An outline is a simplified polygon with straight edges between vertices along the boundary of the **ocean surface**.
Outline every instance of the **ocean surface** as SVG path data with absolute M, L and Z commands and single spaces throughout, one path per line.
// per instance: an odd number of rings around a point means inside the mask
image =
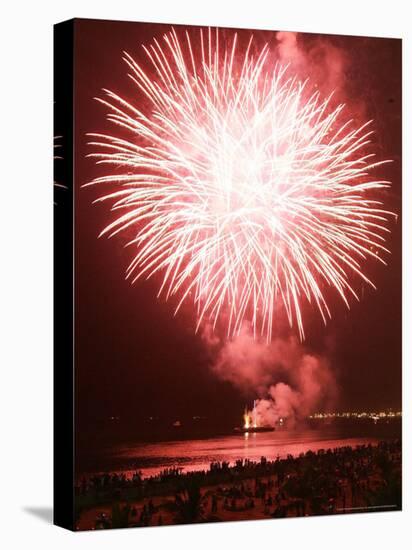
M 107 446 L 94 451 L 78 472 L 78 476 L 106 472 L 122 472 L 129 474 L 140 469 L 145 477 L 155 475 L 166 468 L 177 467 L 185 471 L 208 469 L 211 461 L 226 461 L 232 464 L 239 459 L 259 460 L 263 456 L 270 460 L 290 454 L 297 455 L 306 451 L 367 444 L 375 444 L 384 439 L 401 438 L 401 423 L 376 423 L 364 423 L 339 426 L 335 425 L 323 425 L 314 428 L 294 429 L 279 429 L 273 432 L 242 434 L 235 433 L 218 437 L 150 442 L 130 441 Z

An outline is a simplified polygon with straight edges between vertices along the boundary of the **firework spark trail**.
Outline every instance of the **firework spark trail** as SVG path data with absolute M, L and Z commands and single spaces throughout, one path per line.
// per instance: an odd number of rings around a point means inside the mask
M 126 275 L 134 281 L 161 272 L 163 277 L 159 295 L 180 297 L 176 312 L 185 300 L 193 300 L 197 308 L 197 329 L 206 318 L 214 325 L 224 317 L 228 336 L 240 333 L 243 320 L 250 321 L 255 335 L 262 334 L 269 342 L 275 317 L 282 303 L 290 325 L 297 325 L 300 337 L 304 337 L 302 307 L 305 299 L 316 306 L 325 322 L 331 313 L 324 294 L 327 287 L 333 287 L 348 306 L 350 295 L 358 299 L 350 279 L 359 278 L 374 287 L 362 268 L 366 259 L 372 257 L 385 264 L 380 254 L 387 251 L 384 244 L 389 213 L 376 198 L 376 192 L 389 186 L 389 182 L 374 179 L 371 170 L 387 161 L 376 162 L 366 150 L 372 133 L 369 122 L 356 128 L 351 120 L 342 122 L 343 104 L 333 109 L 328 98 L 322 99 L 317 91 L 310 95 L 308 83 L 288 76 L 287 69 L 271 62 L 268 46 L 263 47 L 257 55 L 252 53 L 252 39 L 244 50 L 238 47 L 236 35 L 224 48 L 217 32 L 199 33 L 200 48 L 195 49 L 188 34 L 181 38 L 173 30 L 164 36 L 164 45 L 156 41 L 149 47 L 144 47 L 152 74 L 146 71 L 125 52 L 124 58 L 140 97 L 145 96 L 150 106 L 141 110 L 112 92 L 105 89 L 106 99 L 99 99 L 109 110 L 108 118 L 120 129 L 117 135 L 91 134 L 95 161 L 114 167 L 113 172 L 93 180 L 92 184 L 115 184 L 115 188 L 97 200 L 111 202 L 116 218 L 101 233 L 112 236 L 127 229 L 135 233 L 128 245 L 135 247 L 135 254 Z M 120 137 L 125 130 L 132 134 L 130 140 Z
M 54 150 L 62 147 L 62 146 L 59 142 L 62 138 L 62 136 L 54 136 L 54 141 L 53 146 Z M 53 182 L 54 186 L 54 187 L 66 189 L 66 186 L 62 184 L 55 181 Z M 63 157 L 62 157 L 58 155 L 54 155 L 53 158 L 54 161 L 58 160 L 62 160 Z M 57 205 L 56 201 L 54 201 L 54 205 Z

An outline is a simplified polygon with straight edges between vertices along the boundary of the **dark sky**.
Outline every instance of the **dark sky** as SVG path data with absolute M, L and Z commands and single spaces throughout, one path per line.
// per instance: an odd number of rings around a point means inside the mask
M 174 318 L 174 302 L 165 303 L 156 299 L 157 281 L 141 281 L 133 286 L 124 279 L 124 272 L 131 258 L 132 250 L 123 248 L 124 238 L 97 239 L 97 235 L 112 218 L 106 205 L 91 205 L 100 192 L 95 188 L 80 187 L 103 172 L 89 159 L 86 132 L 113 132 L 113 127 L 105 121 L 106 109 L 93 99 L 106 87 L 132 102 L 137 102 L 136 89 L 128 78 L 126 65 L 121 58 L 124 49 L 138 61 L 144 61 L 141 45 L 169 30 L 167 25 L 77 20 L 76 27 L 75 105 L 76 109 L 75 127 L 76 149 L 75 167 L 76 213 L 76 377 L 78 426 L 85 429 L 101 419 L 111 415 L 119 415 L 123 418 L 157 415 L 180 418 L 197 414 L 226 417 L 238 413 L 246 398 L 228 383 L 220 381 L 210 370 L 210 356 L 200 337 L 194 334 L 194 317 L 189 305 Z M 310 350 L 328 354 L 339 381 L 341 399 L 340 408 L 357 409 L 401 407 L 401 223 L 394 225 L 389 247 L 392 251 L 388 267 L 370 266 L 369 273 L 378 287 L 377 293 L 365 287 L 362 302 L 354 304 L 349 312 L 338 302 L 332 320 L 325 329 L 316 314 L 310 314 L 305 345 Z M 380 172 L 394 183 L 385 197 L 386 206 L 400 213 L 401 203 L 401 45 L 400 40 L 310 35 L 298 35 L 298 46 L 303 51 L 313 52 L 306 68 L 309 78 L 321 62 L 326 49 L 316 46 L 328 44 L 345 59 L 343 95 L 353 113 L 365 120 L 373 118 L 379 157 L 395 161 Z M 276 44 L 275 32 L 254 31 L 258 43 Z M 240 43 L 248 41 L 250 31 L 240 31 Z

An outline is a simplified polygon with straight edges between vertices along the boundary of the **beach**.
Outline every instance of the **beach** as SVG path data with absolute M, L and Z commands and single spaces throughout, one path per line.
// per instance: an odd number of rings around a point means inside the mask
M 77 517 L 76 528 L 81 530 L 143 526 L 170 525 L 174 524 L 306 516 L 401 509 L 401 441 L 392 439 L 373 443 L 320 448 L 270 460 L 262 455 L 259 460 L 239 458 L 233 463 L 223 461 L 211 462 L 207 468 L 185 471 L 179 467 L 166 468 L 154 475 L 144 477 L 140 471 L 96 474 L 89 478 L 84 477 L 76 487 Z

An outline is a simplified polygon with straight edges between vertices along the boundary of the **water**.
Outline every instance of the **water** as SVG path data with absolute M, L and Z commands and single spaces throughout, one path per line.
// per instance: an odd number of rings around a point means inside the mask
M 151 443 L 129 442 L 108 447 L 100 450 L 92 468 L 83 469 L 83 473 L 113 471 L 129 473 L 140 469 L 145 477 L 155 475 L 167 467 L 178 467 L 185 471 L 207 469 L 212 461 L 226 461 L 233 464 L 237 459 L 247 459 L 258 461 L 263 455 L 270 460 L 278 456 L 282 458 L 289 454 L 296 455 L 309 450 L 315 451 L 322 449 L 369 444 L 374 444 L 383 439 L 400 437 L 399 426 L 383 424 L 381 425 L 361 425 L 350 426 L 323 426 L 317 429 L 278 430 L 271 432 L 248 434 L 233 434 L 225 436 Z

